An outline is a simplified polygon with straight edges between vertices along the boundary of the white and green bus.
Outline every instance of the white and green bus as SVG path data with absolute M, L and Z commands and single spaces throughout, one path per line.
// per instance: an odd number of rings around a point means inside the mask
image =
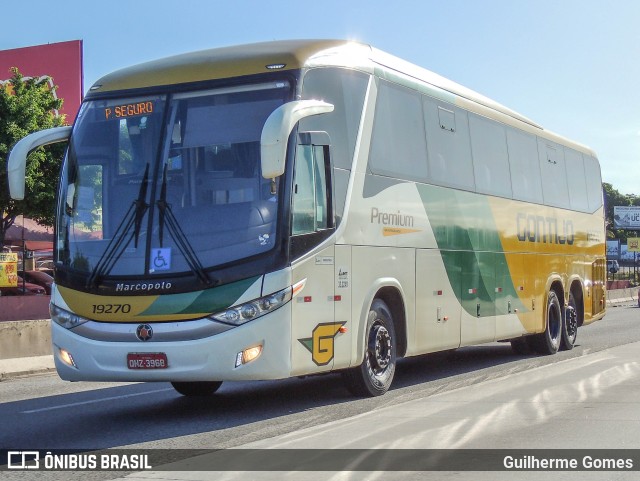
M 73 126 L 34 133 L 15 145 L 8 164 L 12 197 L 24 198 L 24 171 L 29 151 L 60 140 L 69 142 L 60 177 L 55 234 L 55 288 L 51 298 L 52 342 L 59 377 L 72 381 L 169 381 L 184 396 L 214 393 L 223 381 L 276 379 L 339 371 L 355 395 L 382 395 L 391 385 L 398 358 L 496 341 L 510 341 L 515 350 L 551 354 L 575 345 L 578 328 L 605 315 L 605 239 L 600 168 L 594 151 L 552 133 L 504 106 L 428 71 L 366 45 L 343 41 L 280 41 L 202 51 L 150 62 L 109 74 L 91 86 Z

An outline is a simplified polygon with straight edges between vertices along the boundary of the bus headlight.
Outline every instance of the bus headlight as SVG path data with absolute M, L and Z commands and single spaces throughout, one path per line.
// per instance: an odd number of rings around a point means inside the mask
M 88 319 L 86 319 L 56 306 L 54 304 L 50 304 L 50 311 L 51 319 L 58 324 L 63 327 L 67 329 L 71 329 L 80 325 L 88 321 Z
M 249 321 L 254 320 L 262 316 L 279 308 L 291 300 L 292 296 L 292 287 L 288 287 L 280 291 L 227 309 L 227 310 L 211 315 L 210 318 L 220 322 L 237 326 L 241 325 Z

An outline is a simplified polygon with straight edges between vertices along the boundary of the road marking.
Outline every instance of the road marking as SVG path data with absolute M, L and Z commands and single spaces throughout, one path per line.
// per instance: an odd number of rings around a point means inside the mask
M 139 396 L 157 393 L 167 391 L 172 391 L 172 388 L 166 388 L 157 390 L 144 392 L 140 393 L 135 393 L 98 399 L 86 401 L 71 403 L 63 405 L 58 406 L 54 406 L 32 410 L 22 411 L 21 414 L 29 414 L 61 409 L 83 405 L 98 403 L 102 402 Z

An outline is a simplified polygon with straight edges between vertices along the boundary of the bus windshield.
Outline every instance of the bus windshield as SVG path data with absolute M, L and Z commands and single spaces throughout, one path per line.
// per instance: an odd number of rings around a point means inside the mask
M 170 95 L 88 101 L 82 107 L 72 134 L 60 185 L 57 222 L 57 260 L 59 266 L 83 272 L 95 279 L 110 276 L 164 275 L 191 271 L 203 278 L 203 270 L 269 251 L 274 246 L 278 203 L 269 180 L 262 178 L 260 166 L 260 138 L 263 125 L 270 113 L 287 100 L 290 90 L 286 81 L 213 90 L 181 93 Z

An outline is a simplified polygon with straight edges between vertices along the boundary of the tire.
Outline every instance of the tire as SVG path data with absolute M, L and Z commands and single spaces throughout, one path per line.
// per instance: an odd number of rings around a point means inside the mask
M 561 343 L 563 319 L 562 311 L 559 299 L 554 291 L 548 292 L 546 315 L 546 327 L 544 332 L 533 336 L 531 340 L 532 346 L 539 354 L 548 355 L 554 354 L 559 350 Z
M 389 389 L 394 377 L 396 362 L 396 340 L 393 319 L 387 306 L 381 299 L 374 299 L 368 315 L 366 330 L 366 341 L 364 359 L 361 365 L 343 372 L 343 379 L 346 386 L 353 395 L 360 397 L 371 397 L 383 395 Z
M 172 385 L 177 392 L 185 396 L 191 397 L 202 396 L 210 396 L 218 390 L 223 383 L 220 381 L 209 381 L 207 382 L 171 382 Z
M 578 315 L 577 306 L 573 294 L 569 294 L 569 302 L 563 317 L 562 332 L 562 338 L 561 349 L 566 350 L 571 350 L 574 346 L 577 337 L 578 323 Z

